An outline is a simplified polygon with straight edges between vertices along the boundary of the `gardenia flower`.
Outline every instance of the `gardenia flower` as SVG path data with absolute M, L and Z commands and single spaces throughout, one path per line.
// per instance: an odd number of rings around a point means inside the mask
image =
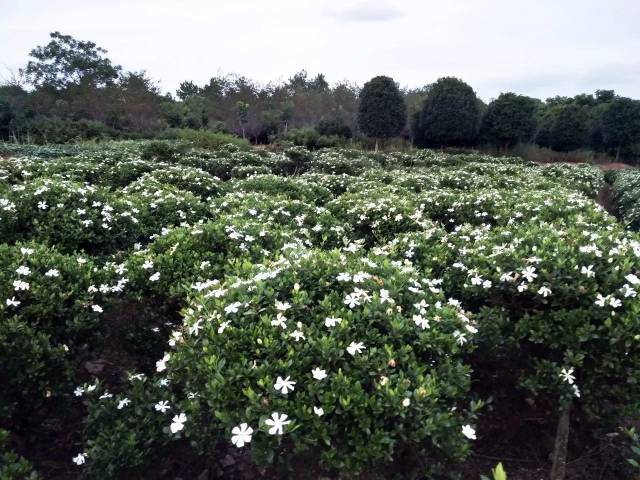
M 227 305 L 224 310 L 226 311 L 224 312 L 228 314 L 231 313 L 237 313 L 240 306 L 241 306 L 241 302 L 234 302 L 234 303 Z
M 154 265 L 153 261 L 149 260 L 147 260 L 143 263 L 142 268 L 145 269 L 151 269 Z
M 312 372 L 313 378 L 320 381 L 327 377 L 326 370 L 321 369 L 317 367 L 316 368 L 312 370 Z
M 416 325 L 417 326 L 421 327 L 423 330 L 429 328 L 429 321 L 426 319 L 421 316 L 423 315 L 413 315 L 413 320 Z
M 539 294 L 546 298 L 546 297 L 552 293 L 552 292 L 548 287 L 544 286 L 543 286 L 538 290 L 538 294 Z
M 298 330 L 296 330 L 289 334 L 289 336 L 294 338 L 296 342 L 306 338 L 303 332 Z
M 337 280 L 343 282 L 352 280 L 351 279 L 351 275 L 348 273 L 340 273 L 336 278 Z
M 155 273 L 149 277 L 149 280 L 153 282 L 158 281 L 160 277 L 160 273 L 158 272 Z
M 271 418 L 266 420 L 265 423 L 267 426 L 271 427 L 268 431 L 269 434 L 274 435 L 282 435 L 284 431 L 284 426 L 292 422 L 286 418 L 289 416 L 285 414 L 279 414 L 277 411 L 271 414 Z
M 46 272 L 45 271 L 45 276 L 50 277 L 59 277 L 60 275 L 59 271 L 56 269 L 51 269 Z
M 232 434 L 231 441 L 235 446 L 239 448 L 243 447 L 246 443 L 250 443 L 251 441 L 253 430 L 247 423 L 243 423 L 232 429 Z
M 164 413 L 172 407 L 169 406 L 169 402 L 165 400 L 166 401 L 160 401 L 154 406 L 155 410 Z
M 325 326 L 329 328 L 335 327 L 338 324 L 342 322 L 342 319 L 337 317 L 328 317 L 326 318 L 325 319 Z
M 87 454 L 85 453 L 79 453 L 78 455 L 72 458 L 73 463 L 74 463 L 79 466 L 84 464 L 86 462 L 86 458 Z
M 387 303 L 394 304 L 395 302 L 389 295 L 389 291 L 385 289 L 381 289 L 380 292 L 380 303 L 382 304 Z
M 603 297 L 602 295 L 598 293 L 596 299 L 595 304 L 601 307 L 604 307 L 606 303 L 607 297 Z
M 231 321 L 225 321 L 221 323 L 217 331 L 219 333 L 217 334 L 222 334 L 226 328 L 230 325 Z
M 630 283 L 633 285 L 635 285 L 640 284 L 640 278 L 639 278 L 634 274 L 630 274 L 624 277 Z
M 20 274 L 18 275 L 22 275 L 26 276 L 30 274 L 31 272 L 30 268 L 26 266 L 20 266 L 20 267 L 16 269 L 16 273 Z
M 187 418 L 185 414 L 184 413 L 180 413 L 180 414 L 173 417 L 172 422 L 170 426 L 170 431 L 174 434 L 180 431 L 184 428 L 184 424 L 187 420 Z
M 351 293 L 346 296 L 344 302 L 349 308 L 353 308 L 356 306 L 360 305 L 359 300 L 359 299 L 356 293 Z
M 10 299 L 6 299 L 6 305 L 8 306 L 17 307 L 22 303 L 14 298 L 16 297 L 14 296 Z
M 103 311 L 102 307 L 98 305 L 92 305 L 92 310 L 97 313 L 102 313 Z
M 14 290 L 18 291 L 29 290 L 30 285 L 26 282 L 19 280 L 15 280 L 13 283 Z
M 280 311 L 285 311 L 289 309 L 290 308 L 290 304 L 286 302 L 284 302 L 276 301 L 275 304 L 276 309 Z
M 286 329 L 286 317 L 280 313 L 278 313 L 276 319 L 271 321 L 271 326 L 281 327 L 282 329 Z
M 117 406 L 117 409 L 120 410 L 126 406 L 127 406 L 132 402 L 127 398 L 123 398 L 125 399 L 120 400 Z
M 402 404 L 405 408 L 406 407 L 410 406 L 411 400 L 408 398 L 404 398 L 402 402 Z
M 476 440 L 476 432 L 474 428 L 469 425 L 464 425 L 462 428 L 462 434 L 469 439 L 474 440 Z
M 581 274 L 583 274 L 587 276 L 587 278 L 590 278 L 595 277 L 595 273 L 593 270 L 593 265 L 590 265 L 586 267 L 584 266 L 581 267 Z
M 575 380 L 575 376 L 572 375 L 574 371 L 573 367 L 568 368 L 570 369 L 563 368 L 561 371 L 560 376 L 562 380 L 570 384 L 571 385 L 573 384 Z
M 527 267 L 521 271 L 522 276 L 529 282 L 532 282 L 538 276 L 535 272 L 537 268 L 529 266 Z
M 85 391 L 83 387 L 79 386 L 74 390 L 74 394 L 77 398 L 78 397 L 82 396 Z
M 318 407 L 314 406 L 313 408 L 314 412 L 317 416 L 321 416 L 324 415 L 324 411 L 322 407 Z
M 39 209 L 44 210 L 46 210 L 48 206 L 45 201 L 39 201 L 37 205 Z
M 353 342 L 353 340 L 347 348 L 348 353 L 352 355 L 353 357 L 357 353 L 362 353 L 362 351 L 366 348 L 362 342 Z
M 290 376 L 288 376 L 284 379 L 278 375 L 274 388 L 278 391 L 282 391 L 280 392 L 285 395 L 290 391 L 294 391 L 294 386 L 296 382 L 290 380 Z
M 162 359 L 156 362 L 156 371 L 159 372 L 166 370 L 166 363 L 170 358 L 170 354 L 165 354 Z

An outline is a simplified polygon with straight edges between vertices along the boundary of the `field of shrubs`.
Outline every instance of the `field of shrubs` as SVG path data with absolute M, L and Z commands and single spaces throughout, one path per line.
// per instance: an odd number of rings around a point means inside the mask
M 566 470 L 566 478 L 635 478 L 639 473 L 640 443 L 635 429 L 640 401 L 640 245 L 640 177 L 634 170 L 606 174 L 590 165 L 537 165 L 517 158 L 446 154 L 425 150 L 409 153 L 378 153 L 331 149 L 312 153 L 298 146 L 281 152 L 247 150 L 234 144 L 215 150 L 196 150 L 177 143 L 124 142 L 89 146 L 0 146 L 0 478 L 415 478 L 478 478 L 501 460 L 511 479 L 548 478 L 552 465 Z M 596 200 L 606 184 L 613 191 L 614 205 L 607 212 Z

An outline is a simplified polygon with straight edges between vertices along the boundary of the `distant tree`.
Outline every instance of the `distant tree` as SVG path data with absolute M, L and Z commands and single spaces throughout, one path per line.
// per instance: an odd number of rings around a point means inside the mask
M 242 138 L 245 139 L 245 126 L 248 122 L 249 110 L 249 104 L 241 101 L 238 101 L 236 105 L 237 107 L 237 111 L 238 119 L 240 123 L 242 132 Z
M 613 101 L 615 97 L 615 91 L 613 90 L 604 90 L 600 89 L 595 91 L 595 98 L 597 103 L 607 103 Z
M 203 96 L 203 89 L 191 81 L 183 81 L 180 85 L 176 92 L 177 97 L 181 100 L 184 101 L 193 96 Z
M 112 84 L 118 77 L 122 67 L 113 64 L 105 55 L 108 51 L 96 46 L 94 42 L 77 40 L 70 36 L 55 32 L 49 34 L 52 40 L 45 46 L 38 46 L 29 53 L 35 59 L 28 62 L 27 66 L 21 72 L 29 83 L 37 87 L 47 87 L 55 89 L 62 89 L 83 83 L 98 87 Z
M 623 97 L 619 97 L 611 101 L 603 112 L 602 121 L 602 128 L 603 142 L 605 146 L 616 154 L 616 160 L 618 160 L 621 150 L 625 150 L 634 145 L 640 143 L 640 101 Z
M 406 106 L 402 95 L 398 87 L 391 77 L 377 76 L 365 84 L 360 94 L 358 113 L 358 124 L 362 132 L 367 136 L 375 139 L 375 149 L 378 150 L 378 141 L 390 138 L 399 135 L 406 123 Z
M 551 105 L 547 105 L 541 120 L 541 127 L 536 138 L 536 143 L 541 146 L 550 148 L 560 151 L 570 151 L 585 147 L 590 144 L 590 133 L 588 108 L 571 102 L 557 102 L 553 101 Z
M 352 132 L 341 117 L 337 117 L 330 120 L 323 120 L 319 122 L 316 128 L 320 135 L 329 136 L 336 136 L 346 138 L 351 138 Z
M 531 140 L 536 130 L 536 113 L 539 102 L 533 98 L 512 93 L 503 93 L 490 103 L 483 118 L 480 131 L 482 139 L 505 150 L 521 142 L 527 142 Z
M 414 137 L 419 145 L 436 147 L 449 146 L 464 146 L 471 145 L 476 141 L 480 120 L 481 104 L 472 88 L 462 80 L 452 77 L 443 77 L 429 87 L 422 109 L 414 118 Z

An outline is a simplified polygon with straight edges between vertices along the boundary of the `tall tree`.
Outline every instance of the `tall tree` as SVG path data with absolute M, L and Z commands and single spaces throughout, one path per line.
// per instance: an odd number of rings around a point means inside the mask
M 482 105 L 471 87 L 461 80 L 453 77 L 443 77 L 429 87 L 422 110 L 414 119 L 414 136 L 418 144 L 435 147 L 450 146 L 466 146 L 471 145 L 476 141 L 479 125 Z
M 378 141 L 390 138 L 399 135 L 406 123 L 406 106 L 402 95 L 398 87 L 391 77 L 377 76 L 365 84 L 360 94 L 358 113 L 358 124 L 362 132 L 367 136 L 375 139 L 375 149 L 378 150 Z
M 47 87 L 60 90 L 70 86 L 85 83 L 97 87 L 113 84 L 121 71 L 121 67 L 113 64 L 105 55 L 107 51 L 97 46 L 94 42 L 77 40 L 68 35 L 64 35 L 59 32 L 50 33 L 51 41 L 46 45 L 37 47 L 30 52 L 30 56 L 35 59 L 28 62 L 27 66 L 21 72 L 29 83 L 37 87 Z
M 491 102 L 488 106 L 482 121 L 480 133 L 483 140 L 500 147 L 505 150 L 519 143 L 531 140 L 535 132 L 536 126 L 536 111 L 540 102 L 530 97 L 508 93 L 502 93 L 499 97 Z
M 587 107 L 573 103 L 556 105 L 554 108 L 553 106 L 550 118 L 549 143 L 550 147 L 559 151 L 570 151 L 585 147 L 589 142 L 589 119 Z
M 611 101 L 603 112 L 602 121 L 603 140 L 606 147 L 616 153 L 616 160 L 618 160 L 621 150 L 623 151 L 634 145 L 640 143 L 640 101 L 623 97 L 619 97 Z

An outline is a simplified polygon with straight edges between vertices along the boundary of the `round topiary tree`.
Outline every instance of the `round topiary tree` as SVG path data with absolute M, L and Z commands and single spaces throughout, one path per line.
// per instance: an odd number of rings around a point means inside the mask
M 483 140 L 499 147 L 504 151 L 520 142 L 525 142 L 530 140 L 534 134 L 537 123 L 536 119 L 537 101 L 529 97 L 508 92 L 502 94 L 488 105 L 487 110 L 483 118 L 480 132 Z
M 462 80 L 452 77 L 443 77 L 430 86 L 421 111 L 414 120 L 414 137 L 417 143 L 424 146 L 442 147 L 447 146 L 465 146 L 473 144 L 477 136 L 480 119 L 480 102 L 472 88 Z
M 392 78 L 378 75 L 365 84 L 360 94 L 358 113 L 358 124 L 361 131 L 367 136 L 375 139 L 375 148 L 377 152 L 379 141 L 399 135 L 406 123 L 406 106 L 400 90 Z

